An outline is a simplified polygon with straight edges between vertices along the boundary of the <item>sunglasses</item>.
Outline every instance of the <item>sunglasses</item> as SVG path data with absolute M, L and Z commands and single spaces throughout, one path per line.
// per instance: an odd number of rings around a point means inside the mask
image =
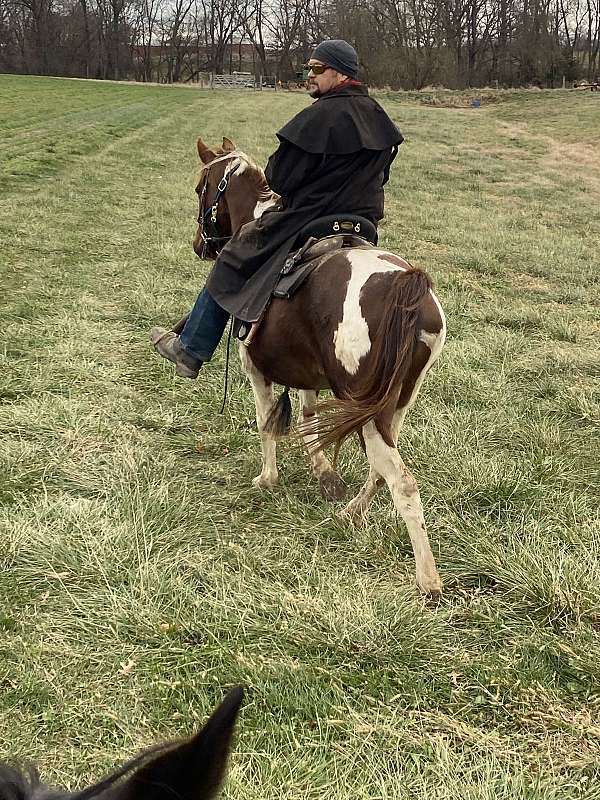
M 320 75 L 332 68 L 327 65 L 323 64 L 305 64 L 304 69 L 308 72 L 312 71 L 314 75 Z

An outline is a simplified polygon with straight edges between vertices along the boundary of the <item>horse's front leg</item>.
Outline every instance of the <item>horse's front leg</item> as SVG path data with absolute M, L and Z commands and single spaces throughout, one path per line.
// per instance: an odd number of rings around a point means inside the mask
M 261 439 L 262 457 L 262 471 L 252 482 L 255 487 L 261 489 L 270 488 L 278 484 L 278 473 L 276 461 L 276 443 L 273 437 L 264 431 L 264 427 L 274 402 L 273 384 L 267 381 L 262 374 L 256 367 L 248 354 L 246 346 L 240 343 L 239 349 L 242 365 L 252 385 L 255 403 L 257 424 Z
M 319 482 L 320 492 L 324 499 L 332 501 L 344 500 L 346 494 L 346 484 L 334 469 L 322 450 L 316 451 L 310 447 L 318 437 L 314 434 L 307 433 L 303 438 L 308 448 L 313 473 Z M 311 390 L 299 390 L 300 408 L 298 422 L 300 426 L 305 425 L 316 418 L 317 391 Z

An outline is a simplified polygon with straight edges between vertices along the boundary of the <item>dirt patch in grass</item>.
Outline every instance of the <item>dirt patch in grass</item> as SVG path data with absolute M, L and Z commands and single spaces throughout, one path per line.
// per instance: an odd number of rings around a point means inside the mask
M 546 281 L 540 278 L 529 275 L 525 273 L 513 273 L 511 277 L 511 283 L 518 288 L 521 288 L 536 292 L 548 292 L 552 290 L 552 286 Z
M 581 142 L 575 143 L 566 142 L 550 136 L 532 132 L 526 123 L 501 122 L 499 126 L 499 133 L 512 139 L 521 139 L 524 143 L 541 144 L 548 150 L 540 160 L 540 167 L 550 169 L 563 175 L 572 176 L 574 172 L 589 186 L 594 189 L 600 189 L 600 148 L 588 143 Z
M 600 191 L 600 148 L 584 143 L 565 143 L 547 137 L 550 147 L 549 155 L 544 159 L 543 163 L 552 169 L 565 173 L 576 173 L 587 186 L 595 191 Z

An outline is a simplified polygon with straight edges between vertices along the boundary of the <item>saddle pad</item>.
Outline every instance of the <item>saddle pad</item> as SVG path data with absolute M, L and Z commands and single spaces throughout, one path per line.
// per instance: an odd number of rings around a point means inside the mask
M 273 292 L 273 296 L 277 298 L 290 299 L 313 271 L 324 260 L 324 256 L 320 256 L 300 264 L 289 274 L 282 276 L 276 286 Z

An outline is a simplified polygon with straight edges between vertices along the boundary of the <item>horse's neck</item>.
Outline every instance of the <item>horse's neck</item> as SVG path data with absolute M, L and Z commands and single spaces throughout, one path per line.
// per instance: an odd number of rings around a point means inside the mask
M 269 194 L 262 193 L 259 187 L 251 186 L 244 197 L 237 198 L 235 203 L 230 203 L 229 207 L 232 230 L 234 233 L 243 225 L 254 220 L 259 218 L 266 209 L 277 202 L 280 199 L 278 195 L 269 190 Z

